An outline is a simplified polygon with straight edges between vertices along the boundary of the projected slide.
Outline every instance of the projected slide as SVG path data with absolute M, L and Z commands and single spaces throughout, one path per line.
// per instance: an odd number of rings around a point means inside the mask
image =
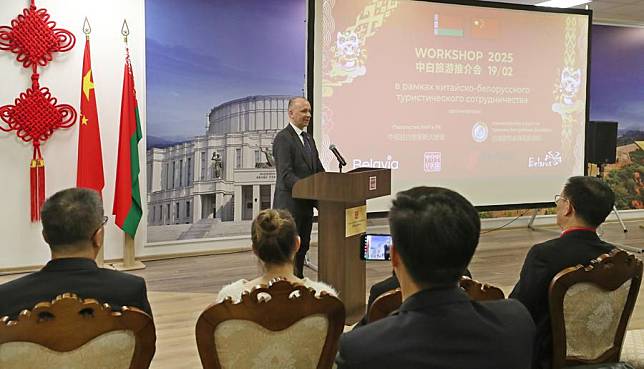
M 392 168 L 393 193 L 417 185 L 444 186 L 459 191 L 478 206 L 550 202 L 568 176 L 583 174 L 588 50 L 588 15 L 492 8 L 416 1 L 324 0 L 317 13 L 316 62 L 316 136 L 324 150 L 323 157 L 326 170 L 337 170 L 335 159 L 326 149 L 331 143 L 336 144 L 347 160 L 349 169 L 364 167 Z M 389 206 L 383 200 L 381 208 Z

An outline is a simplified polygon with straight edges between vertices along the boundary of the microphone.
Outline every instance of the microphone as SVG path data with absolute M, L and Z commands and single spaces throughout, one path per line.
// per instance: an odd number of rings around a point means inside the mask
M 347 164 L 345 160 L 339 152 L 336 146 L 337 145 L 331 144 L 329 147 L 329 148 L 335 156 L 340 166 L 346 166 Z

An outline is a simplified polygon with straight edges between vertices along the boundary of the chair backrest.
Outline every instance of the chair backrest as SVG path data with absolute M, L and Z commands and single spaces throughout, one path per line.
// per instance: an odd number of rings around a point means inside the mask
M 552 280 L 549 290 L 549 304 L 553 344 L 553 356 L 552 367 L 555 369 L 573 365 L 615 362 L 619 360 L 627 323 L 633 311 L 642 278 L 642 261 L 622 250 L 616 249 L 609 254 L 602 255 L 586 266 L 579 265 L 562 270 Z
M 220 303 L 209 306 L 199 317 L 196 326 L 196 337 L 200 358 L 204 369 L 218 369 L 264 367 L 275 368 L 331 368 L 337 351 L 338 340 L 344 326 L 345 310 L 343 303 L 339 299 L 323 292 L 317 298 L 315 290 L 299 285 L 295 285 L 283 280 L 271 281 L 268 286 L 258 286 L 248 293 L 243 293 L 240 303 L 235 303 L 229 298 Z
M 381 319 L 387 316 L 400 307 L 402 303 L 402 294 L 400 288 L 397 288 L 386 292 L 376 298 L 373 302 L 367 314 L 367 321 L 371 323 Z
M 585 365 L 570 367 L 565 367 L 568 369 L 635 369 L 633 366 L 628 363 L 624 362 L 617 362 L 615 363 L 611 363 L 593 364 Z
M 402 295 L 399 287 L 385 293 L 376 298 L 368 312 L 367 319 L 369 323 L 379 320 L 387 316 L 400 307 L 402 303 Z M 477 301 L 496 300 L 505 298 L 504 294 L 501 289 L 472 279 L 463 275 L 459 283 L 460 287 L 467 293 L 472 300 Z
M 483 301 L 504 299 L 505 297 L 504 293 L 500 288 L 484 283 L 477 281 L 465 276 L 463 276 L 460 281 L 460 287 L 465 290 L 472 300 L 477 301 Z
M 5 316 L 0 322 L 0 368 L 25 369 L 63 368 L 70 369 L 92 369 L 96 368 L 115 369 L 147 369 L 155 353 L 155 328 L 151 317 L 138 309 L 125 307 L 119 312 L 113 312 L 107 304 L 102 305 L 92 299 L 80 299 L 74 294 L 67 293 L 57 297 L 51 302 L 38 303 L 31 311 L 25 309 L 14 322 Z

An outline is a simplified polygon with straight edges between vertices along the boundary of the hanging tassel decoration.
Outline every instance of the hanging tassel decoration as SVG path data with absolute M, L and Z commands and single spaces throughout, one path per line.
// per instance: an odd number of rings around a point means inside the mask
M 31 221 L 34 222 L 40 219 L 39 210 L 37 206 L 37 191 L 36 187 L 37 181 L 37 160 L 33 159 L 32 158 L 30 166 L 30 193 L 31 215 Z
M 75 36 L 65 29 L 56 28 L 56 24 L 51 18 L 46 9 L 38 9 L 35 4 L 35 0 L 31 0 L 28 8 L 11 21 L 11 26 L 0 26 L 0 49 L 16 54 L 16 60 L 32 72 L 32 85 L 15 99 L 14 104 L 0 106 L 0 131 L 10 132 L 14 131 L 21 140 L 32 143 L 34 151 L 30 166 L 30 210 L 32 222 L 40 220 L 40 210 L 45 200 L 45 168 L 40 146 L 49 139 L 56 129 L 72 127 L 76 120 L 78 114 L 70 104 L 59 104 L 48 88 L 40 86 L 39 81 L 38 67 L 43 67 L 53 60 L 53 54 L 71 50 L 75 44 Z
M 34 153 L 30 165 L 30 187 L 31 209 L 31 221 L 35 222 L 40 220 L 40 210 L 45 200 L 45 172 L 44 161 L 41 154 L 39 144 L 34 146 Z

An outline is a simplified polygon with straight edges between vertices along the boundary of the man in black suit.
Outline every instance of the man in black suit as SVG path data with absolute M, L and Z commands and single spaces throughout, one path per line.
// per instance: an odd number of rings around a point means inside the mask
M 472 301 L 459 287 L 458 283 L 471 259 L 479 240 L 480 222 L 478 213 L 470 203 L 460 195 L 444 188 L 417 187 L 397 194 L 389 213 L 389 223 L 393 241 L 391 249 L 391 262 L 400 284 L 403 302 L 397 313 L 342 335 L 336 360 L 339 369 L 419 368 L 434 369 L 526 369 L 530 367 L 535 328 L 528 311 L 518 301 L 504 300 L 481 302 Z
M 533 246 L 529 251 L 525 259 L 518 282 L 509 296 L 522 302 L 529 310 L 537 327 L 537 335 L 535 341 L 535 368 L 550 368 L 552 352 L 551 331 L 549 315 L 548 294 L 549 285 L 555 275 L 565 268 L 582 264 L 588 264 L 593 259 L 612 250 L 613 246 L 599 239 L 595 229 L 603 222 L 613 209 L 615 198 L 614 193 L 604 181 L 594 177 L 577 176 L 569 178 L 561 193 L 555 197 L 557 223 L 563 231 L 559 237 Z
M 52 300 L 58 295 L 68 292 L 74 293 L 81 298 L 92 298 L 111 305 L 114 310 L 119 310 L 123 306 L 137 307 L 152 316 L 147 296 L 145 281 L 140 277 L 97 267 L 95 259 L 104 241 L 104 225 L 108 219 L 103 214 L 102 200 L 97 192 L 89 189 L 71 188 L 59 192 L 50 197 L 43 206 L 41 212 L 44 239 L 49 245 L 52 259 L 39 271 L 9 282 L 0 286 L 0 317 L 6 315 L 14 319 L 23 309 L 32 309 L 37 303 Z
M 296 255 L 295 266 L 295 274 L 302 279 L 305 256 L 309 248 L 313 217 L 314 200 L 293 199 L 292 194 L 293 185 L 299 180 L 324 170 L 313 138 L 305 131 L 311 118 L 311 105 L 304 97 L 296 97 L 289 101 L 288 108 L 289 124 L 276 135 L 273 144 L 273 152 L 276 169 L 276 186 L 274 195 L 273 208 L 278 209 L 286 209 L 293 215 L 301 240 L 300 247 Z

